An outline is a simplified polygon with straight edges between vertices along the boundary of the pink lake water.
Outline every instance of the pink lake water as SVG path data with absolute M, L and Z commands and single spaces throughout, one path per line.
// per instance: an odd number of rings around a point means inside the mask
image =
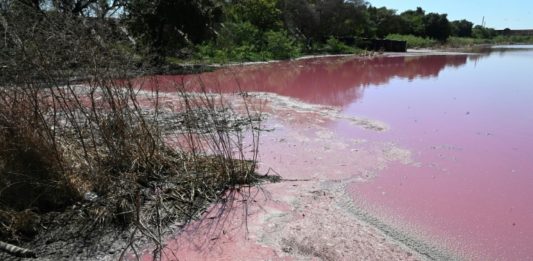
M 365 99 L 345 107 L 347 112 L 366 115 L 383 120 L 392 126 L 391 131 L 383 135 L 405 146 L 413 151 L 419 166 L 397 166 L 386 169 L 370 182 L 361 184 L 353 184 L 347 189 L 356 197 L 363 200 L 371 207 L 377 207 L 389 215 L 408 221 L 433 235 L 439 235 L 456 247 L 460 246 L 475 259 L 494 260 L 533 260 L 533 133 L 533 82 L 530 77 L 533 64 L 533 50 L 514 50 L 505 52 L 498 52 L 477 60 L 472 58 L 461 68 L 444 68 L 436 78 L 412 80 L 396 79 L 387 84 L 385 88 L 372 88 L 365 92 Z M 336 129 L 350 135 L 346 126 L 338 125 Z
M 365 182 L 354 182 L 348 185 L 347 192 L 369 212 L 377 216 L 392 217 L 396 222 L 409 224 L 438 242 L 449 242 L 449 248 L 465 252 L 468 258 L 479 260 L 533 260 L 533 46 L 515 46 L 497 49 L 481 55 L 425 55 L 369 58 L 343 57 L 313 59 L 225 69 L 194 76 L 165 76 L 164 81 L 189 83 L 193 79 L 201 79 L 204 85 L 217 91 L 236 91 L 236 84 L 243 91 L 270 92 L 294 98 L 304 102 L 337 107 L 345 114 L 383 121 L 391 127 L 387 132 L 375 132 L 357 128 L 345 121 L 327 121 L 327 127 L 340 137 L 391 142 L 411 151 L 415 165 L 396 164 L 381 170 L 375 178 Z

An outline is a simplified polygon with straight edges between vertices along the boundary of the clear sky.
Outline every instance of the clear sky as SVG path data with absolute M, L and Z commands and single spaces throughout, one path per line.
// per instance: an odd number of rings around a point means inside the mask
M 378 7 L 384 6 L 391 9 L 396 9 L 399 13 L 411 9 L 415 9 L 419 6 L 428 12 L 447 13 L 449 20 L 455 20 L 466 19 L 476 24 L 481 24 L 484 15 L 486 26 L 498 29 L 510 28 L 513 29 L 533 29 L 533 0 L 440 0 L 366 0 L 372 5 Z

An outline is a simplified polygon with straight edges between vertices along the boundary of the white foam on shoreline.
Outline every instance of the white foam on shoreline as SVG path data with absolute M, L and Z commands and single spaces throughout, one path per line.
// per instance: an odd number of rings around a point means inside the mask
M 248 94 L 256 98 L 268 101 L 273 108 L 278 109 L 287 109 L 299 113 L 313 113 L 325 118 L 336 120 L 344 120 L 367 130 L 380 131 L 387 131 L 390 127 L 385 123 L 380 121 L 354 116 L 343 114 L 340 108 L 336 107 L 312 104 L 300 101 L 294 98 L 289 97 L 267 92 L 252 92 Z

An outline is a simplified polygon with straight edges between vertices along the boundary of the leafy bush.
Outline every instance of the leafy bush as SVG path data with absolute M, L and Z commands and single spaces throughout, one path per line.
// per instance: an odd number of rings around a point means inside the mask
M 473 45 L 487 44 L 491 43 L 491 41 L 486 39 L 482 39 L 467 37 L 450 37 L 447 42 L 446 45 L 453 48 L 468 47 L 475 46 Z
M 484 27 L 480 25 L 476 25 L 472 30 L 472 35 L 474 38 L 485 39 L 491 39 L 496 36 L 497 36 L 497 33 L 495 29 L 491 28 Z
M 501 35 L 493 38 L 493 42 L 499 44 L 532 44 L 533 42 L 533 36 L 522 36 L 518 35 L 508 36 L 503 36 Z
M 440 41 L 445 42 L 451 34 L 451 27 L 446 14 L 429 13 L 423 18 L 425 29 L 425 35 L 432 38 Z
M 438 41 L 428 38 L 420 37 L 412 35 L 411 35 L 390 34 L 385 38 L 390 40 L 405 41 L 407 42 L 407 48 L 426 48 L 435 46 L 439 44 Z
M 358 50 L 345 44 L 337 39 L 333 37 L 331 37 L 326 41 L 325 50 L 325 51 L 331 54 L 337 54 L 354 53 Z
M 240 46 L 237 46 L 233 48 L 228 50 L 228 55 L 231 60 L 236 61 L 250 61 L 248 62 L 259 61 L 264 60 L 268 58 L 268 55 L 258 49 L 257 47 L 248 45 L 244 45 Z
M 219 63 L 225 63 L 231 61 L 261 61 L 271 59 L 287 59 L 297 57 L 301 52 L 300 45 L 285 31 L 269 31 L 263 34 L 248 21 L 243 23 L 230 23 L 222 31 L 216 41 L 202 44 L 197 46 L 196 59 L 204 61 Z
M 452 35 L 458 37 L 471 37 L 472 35 L 473 23 L 467 20 L 463 19 L 461 20 L 457 20 L 450 23 L 452 30 Z
M 196 59 L 202 61 L 206 61 L 214 63 L 218 63 L 222 64 L 228 62 L 228 57 L 227 52 L 221 49 L 216 48 L 214 43 L 210 42 L 202 44 L 196 46 L 195 60 Z
M 217 48 L 224 49 L 230 49 L 236 46 L 258 46 L 261 42 L 262 35 L 258 28 L 249 22 L 242 22 L 238 23 L 227 23 L 223 24 L 219 34 L 215 42 Z
M 478 38 L 456 37 L 450 37 L 447 42 L 446 45 L 450 47 L 469 47 L 477 45 L 488 44 L 529 44 L 533 43 L 533 36 L 506 36 L 500 35 L 491 39 L 483 38 Z
M 290 37 L 285 31 L 267 31 L 265 35 L 266 46 L 265 51 L 269 53 L 271 58 L 276 59 L 287 59 L 296 57 L 301 54 L 301 49 L 297 42 Z
M 241 23 L 225 23 L 217 39 L 213 41 L 198 45 L 195 58 L 204 61 L 218 63 L 226 63 L 230 61 L 256 61 L 268 59 L 269 55 L 260 49 L 263 42 L 263 36 L 259 30 L 255 26 L 248 22 L 243 22 Z

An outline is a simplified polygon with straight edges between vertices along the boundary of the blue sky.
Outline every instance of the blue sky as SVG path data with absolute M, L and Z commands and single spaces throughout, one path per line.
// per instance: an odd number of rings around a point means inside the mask
M 508 0 L 504 1 L 500 0 L 366 0 L 372 5 L 378 7 L 385 6 L 389 8 L 398 10 L 399 13 L 409 9 L 415 9 L 418 5 L 428 12 L 447 13 L 450 20 L 466 19 L 476 24 L 481 24 L 483 16 L 485 16 L 486 26 L 498 29 L 503 29 L 507 27 L 513 29 L 533 29 L 533 0 Z

